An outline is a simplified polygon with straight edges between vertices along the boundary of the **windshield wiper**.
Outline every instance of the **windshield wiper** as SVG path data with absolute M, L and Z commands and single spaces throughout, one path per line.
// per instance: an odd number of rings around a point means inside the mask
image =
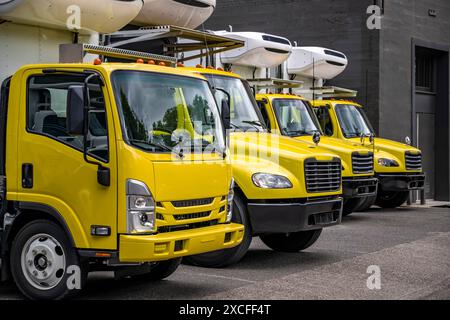
M 253 126 L 259 133 L 261 129 L 265 129 L 264 128 L 263 124 L 259 121 L 241 121 L 242 123 L 251 125 L 252 126 Z
M 144 144 L 153 148 L 157 148 L 161 149 L 165 151 L 172 152 L 173 150 L 173 149 L 165 145 L 153 142 L 142 140 L 133 139 L 129 139 L 129 142 L 132 143 Z
M 262 127 L 264 127 L 262 123 L 259 121 L 242 121 L 242 123 L 244 123 L 254 125 L 260 127 L 264 128 Z
M 308 132 L 304 130 L 298 130 L 296 131 L 286 131 L 288 135 L 293 136 L 312 135 L 313 134 L 312 132 Z

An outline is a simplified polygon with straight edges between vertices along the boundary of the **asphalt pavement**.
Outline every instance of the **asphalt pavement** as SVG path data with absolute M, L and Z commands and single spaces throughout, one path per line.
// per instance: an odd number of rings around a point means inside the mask
M 325 230 L 317 243 L 305 252 L 294 254 L 277 253 L 270 250 L 257 238 L 254 239 L 249 252 L 242 262 L 234 266 L 223 269 L 206 269 L 182 265 L 174 275 L 163 281 L 151 283 L 144 283 L 132 279 L 114 280 L 112 273 L 102 272 L 90 274 L 86 288 L 77 299 L 188 299 L 192 300 L 213 299 L 403 299 L 450 299 L 450 208 L 422 207 L 403 207 L 395 210 L 384 210 L 376 208 L 364 213 L 356 213 L 345 219 L 343 224 Z M 22 297 L 13 284 L 0 284 L 0 299 L 21 299 Z

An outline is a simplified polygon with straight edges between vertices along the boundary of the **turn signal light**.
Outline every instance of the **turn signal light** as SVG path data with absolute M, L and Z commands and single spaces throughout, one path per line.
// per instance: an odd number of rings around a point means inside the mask
M 141 64 L 145 63 L 144 62 L 144 60 L 142 59 L 137 59 L 136 63 Z
M 102 64 L 102 60 L 98 58 L 96 58 L 93 63 L 95 65 L 101 65 Z
M 152 65 L 155 65 L 156 64 L 154 60 L 150 60 L 149 59 L 148 64 Z

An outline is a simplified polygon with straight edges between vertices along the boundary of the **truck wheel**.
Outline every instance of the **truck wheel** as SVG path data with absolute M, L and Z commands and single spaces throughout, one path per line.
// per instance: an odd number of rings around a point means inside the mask
M 22 293 L 29 299 L 56 300 L 68 298 L 78 293 L 84 285 L 87 277 L 87 268 L 81 263 L 76 251 L 72 246 L 65 233 L 58 225 L 50 221 L 44 220 L 38 220 L 29 223 L 20 230 L 12 242 L 11 253 L 11 271 L 16 284 Z M 70 273 L 68 273 L 68 267 L 71 267 Z M 81 272 L 76 273 L 77 270 Z
M 318 230 L 300 232 L 283 234 L 272 234 L 260 236 L 261 240 L 270 248 L 275 251 L 282 252 L 291 253 L 295 253 L 306 249 L 312 246 L 319 238 L 322 232 L 322 229 Z
M 386 192 L 380 191 L 377 196 L 377 198 L 375 204 L 383 208 L 390 209 L 399 207 L 404 204 L 407 200 L 409 196 L 409 191 L 395 192 Z
M 362 212 L 366 211 L 372 207 L 375 203 L 376 199 L 376 196 L 368 196 L 370 197 L 363 198 L 359 205 L 358 206 L 355 210 L 355 212 Z
M 343 212 L 342 214 L 344 217 L 349 215 L 352 214 L 359 205 L 361 203 L 361 199 L 359 198 L 350 198 L 352 199 L 348 199 L 344 200 L 343 208 Z
M 237 247 L 188 257 L 184 258 L 187 263 L 196 266 L 208 268 L 222 268 L 237 263 L 244 257 L 247 252 L 252 240 L 252 234 L 248 216 L 246 206 L 244 201 L 240 195 L 236 193 L 234 198 L 233 207 L 233 216 L 232 221 L 236 223 L 243 224 L 245 228 L 243 241 Z
M 181 263 L 182 258 L 173 259 L 156 263 L 151 269 L 150 273 L 146 273 L 139 275 L 133 276 L 133 278 L 152 281 L 157 281 L 162 280 L 168 277 L 174 273 L 178 268 Z

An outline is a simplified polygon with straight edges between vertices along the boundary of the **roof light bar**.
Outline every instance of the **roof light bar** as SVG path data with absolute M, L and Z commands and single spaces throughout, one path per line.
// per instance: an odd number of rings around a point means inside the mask
M 287 80 L 275 78 L 259 78 L 255 79 L 247 79 L 247 80 L 251 86 L 254 86 L 256 90 L 265 89 L 285 89 L 298 88 L 302 88 L 304 83 L 303 81 Z
M 83 52 L 92 54 L 96 54 L 108 57 L 130 60 L 135 61 L 139 59 L 150 60 L 167 63 L 171 65 L 176 65 L 177 59 L 173 57 L 166 56 L 136 51 L 110 47 L 88 44 L 83 44 Z

